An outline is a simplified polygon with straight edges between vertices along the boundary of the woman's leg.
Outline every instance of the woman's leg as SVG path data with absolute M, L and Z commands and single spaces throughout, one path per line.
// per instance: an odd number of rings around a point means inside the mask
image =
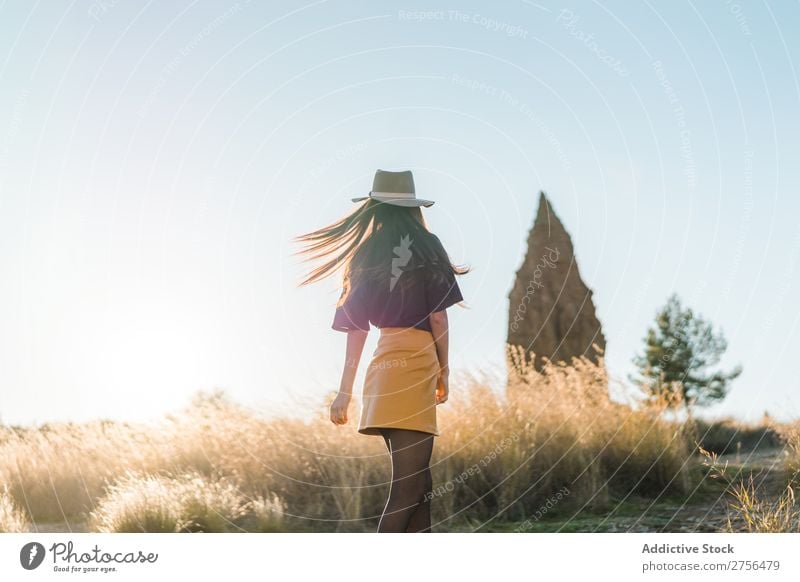
M 409 521 L 409 524 L 406 531 L 410 533 L 431 533 L 431 519 L 430 504 L 432 496 L 432 477 L 430 468 L 426 467 L 424 471 L 425 479 L 425 493 L 422 502 L 418 504 Z
M 431 532 L 430 503 L 432 496 L 432 475 L 429 466 L 424 469 L 425 479 L 425 494 L 423 502 L 418 504 L 410 518 L 408 527 L 406 532 L 410 533 L 419 532 Z M 391 444 L 386 432 L 382 432 L 383 437 L 388 451 L 391 455 Z
M 430 530 L 430 520 L 428 494 L 432 487 L 432 482 L 429 465 L 432 452 L 434 435 L 419 431 L 402 429 L 382 428 L 381 432 L 389 447 L 392 463 L 392 480 L 389 496 L 378 527 L 378 532 L 426 531 Z

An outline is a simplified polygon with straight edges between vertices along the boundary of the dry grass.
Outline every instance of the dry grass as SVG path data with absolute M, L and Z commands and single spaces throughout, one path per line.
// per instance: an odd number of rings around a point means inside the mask
M 792 477 L 777 499 L 772 498 L 757 488 L 752 473 L 743 478 L 737 472 L 735 476 L 729 478 L 727 465 L 720 463 L 715 453 L 700 449 L 707 458 L 711 477 L 723 481 L 726 486 L 726 491 L 731 499 L 729 506 L 735 513 L 736 520 L 741 526 L 735 525 L 729 516 L 727 522 L 727 532 L 742 530 L 752 533 L 784 533 L 800 531 L 800 508 L 796 503 L 794 490 L 798 487 L 797 481 Z
M 776 430 L 785 444 L 787 453 L 786 468 L 790 473 L 793 480 L 797 481 L 800 477 L 800 421 L 795 423 L 783 424 L 776 426 Z
M 612 500 L 634 494 L 648 496 L 685 492 L 690 488 L 689 462 L 691 452 L 684 426 L 662 420 L 668 402 L 620 404 L 609 399 L 609 379 L 602 364 L 596 365 L 584 358 L 574 360 L 571 366 L 549 364 L 541 374 L 526 363 L 521 349 L 508 347 L 509 360 L 515 373 L 510 376 L 506 397 L 490 396 L 480 380 L 471 388 L 472 401 L 461 400 L 448 411 L 446 420 L 456 433 L 455 441 L 470 441 L 478 450 L 463 461 L 491 448 L 510 434 L 519 435 L 519 440 L 499 457 L 485 473 L 489 478 L 481 491 L 497 501 L 489 504 L 491 511 L 479 511 L 478 515 L 485 519 L 492 517 L 494 511 L 503 511 L 505 519 L 524 519 L 535 512 L 548 498 L 565 486 L 570 492 L 569 501 L 581 508 L 607 509 Z
M 8 498 L 29 511 L 33 521 L 88 520 L 89 529 L 115 531 L 220 531 L 243 530 L 373 531 L 387 496 L 390 467 L 382 438 L 356 434 L 357 402 L 352 405 L 349 426 L 335 427 L 327 418 L 327 400 L 321 403 L 313 420 L 269 419 L 231 402 L 221 392 L 198 395 L 184 411 L 169 415 L 157 425 L 108 422 L 58 424 L 22 430 L 0 429 L 0 482 L 8 484 Z M 508 357 L 521 371 L 510 379 L 507 392 L 492 377 L 467 374 L 451 381 L 451 399 L 438 409 L 441 435 L 437 440 L 432 465 L 437 493 L 432 505 L 435 528 L 440 531 L 466 523 L 476 525 L 492 520 L 521 520 L 536 512 L 556 491 L 566 487 L 570 493 L 561 504 L 579 508 L 606 508 L 614 499 L 633 494 L 648 496 L 686 492 L 691 485 L 688 469 L 691 448 L 683 426 L 662 419 L 666 403 L 622 405 L 608 400 L 608 382 L 603 369 L 584 359 L 571 366 L 551 366 L 542 375 L 524 366 L 512 349 Z
M 752 475 L 746 480 L 733 485 L 732 494 L 735 500 L 730 507 L 738 512 L 746 525 L 746 531 L 753 533 L 777 533 L 800 532 L 800 507 L 796 505 L 794 491 L 797 487 L 797 483 L 790 483 L 776 500 L 767 499 L 757 494 Z M 729 529 L 733 529 L 730 522 Z
M 213 532 L 236 531 L 276 531 L 280 529 L 283 510 L 280 500 L 259 498 L 248 501 L 235 484 L 225 477 L 209 478 L 192 471 L 174 477 L 148 474 L 140 475 L 129 473 L 113 484 L 89 519 L 89 530 L 103 532 Z
M 701 448 L 700 452 L 706 457 L 712 478 L 719 479 L 725 483 L 727 492 L 731 498 L 730 507 L 734 511 L 741 528 L 736 528 L 729 517 L 727 525 L 728 532 L 739 529 L 752 533 L 777 533 L 800 532 L 800 507 L 796 500 L 795 492 L 800 486 L 800 427 L 797 423 L 787 424 L 771 423 L 773 427 L 785 444 L 787 455 L 785 470 L 780 472 L 781 476 L 786 475 L 788 482 L 777 497 L 757 486 L 752 473 L 742 478 L 738 470 L 734 476 L 729 476 L 727 464 L 720 463 L 717 454 Z
M 28 531 L 28 522 L 23 512 L 17 507 L 15 502 L 5 489 L 0 494 L 0 533 L 11 533 L 24 532 Z

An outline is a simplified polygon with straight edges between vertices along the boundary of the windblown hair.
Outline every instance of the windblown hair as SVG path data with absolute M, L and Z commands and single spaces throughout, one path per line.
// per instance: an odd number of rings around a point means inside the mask
M 305 243 L 307 247 L 293 254 L 305 255 L 304 262 L 328 257 L 332 257 L 306 275 L 299 285 L 303 286 L 323 279 L 333 274 L 340 268 L 344 269 L 343 280 L 344 292 L 338 303 L 343 303 L 350 291 L 368 280 L 387 280 L 394 265 L 393 259 L 409 261 L 409 267 L 427 266 L 432 269 L 435 276 L 442 276 L 449 271 L 456 275 L 467 274 L 470 268 L 453 265 L 439 238 L 428 230 L 425 220 L 419 207 L 403 207 L 368 199 L 353 212 L 338 221 L 314 231 L 295 237 L 296 242 Z

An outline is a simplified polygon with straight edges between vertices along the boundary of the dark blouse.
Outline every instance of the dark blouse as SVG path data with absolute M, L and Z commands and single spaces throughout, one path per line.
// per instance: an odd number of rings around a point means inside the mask
M 377 327 L 414 327 L 431 332 L 429 318 L 430 314 L 447 308 L 463 300 L 460 289 L 451 270 L 447 269 L 444 278 L 426 264 L 417 264 L 409 267 L 405 267 L 391 286 L 389 280 L 382 282 L 371 281 L 354 288 L 345 303 L 336 308 L 332 329 L 339 331 L 348 331 L 352 329 L 370 330 L 370 322 Z

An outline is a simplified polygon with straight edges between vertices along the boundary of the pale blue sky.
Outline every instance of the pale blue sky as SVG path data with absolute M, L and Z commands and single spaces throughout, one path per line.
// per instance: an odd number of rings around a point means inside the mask
M 730 344 L 724 367 L 744 366 L 728 400 L 709 412 L 755 419 L 765 410 L 781 416 L 798 416 L 798 323 L 800 220 L 798 150 L 800 91 L 798 75 L 800 4 L 786 2 L 416 2 L 200 2 L 144 3 L 120 1 L 56 3 L 3 2 L 0 8 L 0 415 L 8 423 L 97 418 L 154 418 L 184 405 L 196 390 L 222 387 L 236 400 L 300 416 L 338 386 L 346 334 L 330 330 L 339 281 L 297 289 L 303 267 L 292 255 L 291 237 L 328 223 L 354 208 L 349 198 L 368 192 L 375 169 L 413 169 L 418 195 L 438 201 L 424 212 L 455 260 L 475 269 L 459 282 L 470 309 L 451 308 L 451 363 L 458 370 L 501 365 L 512 275 L 519 266 L 541 188 L 573 237 L 582 277 L 592 289 L 608 343 L 607 360 L 611 374 L 624 379 L 650 321 L 672 291 L 723 330 Z M 363 357 L 368 358 L 378 337 L 373 330 Z

